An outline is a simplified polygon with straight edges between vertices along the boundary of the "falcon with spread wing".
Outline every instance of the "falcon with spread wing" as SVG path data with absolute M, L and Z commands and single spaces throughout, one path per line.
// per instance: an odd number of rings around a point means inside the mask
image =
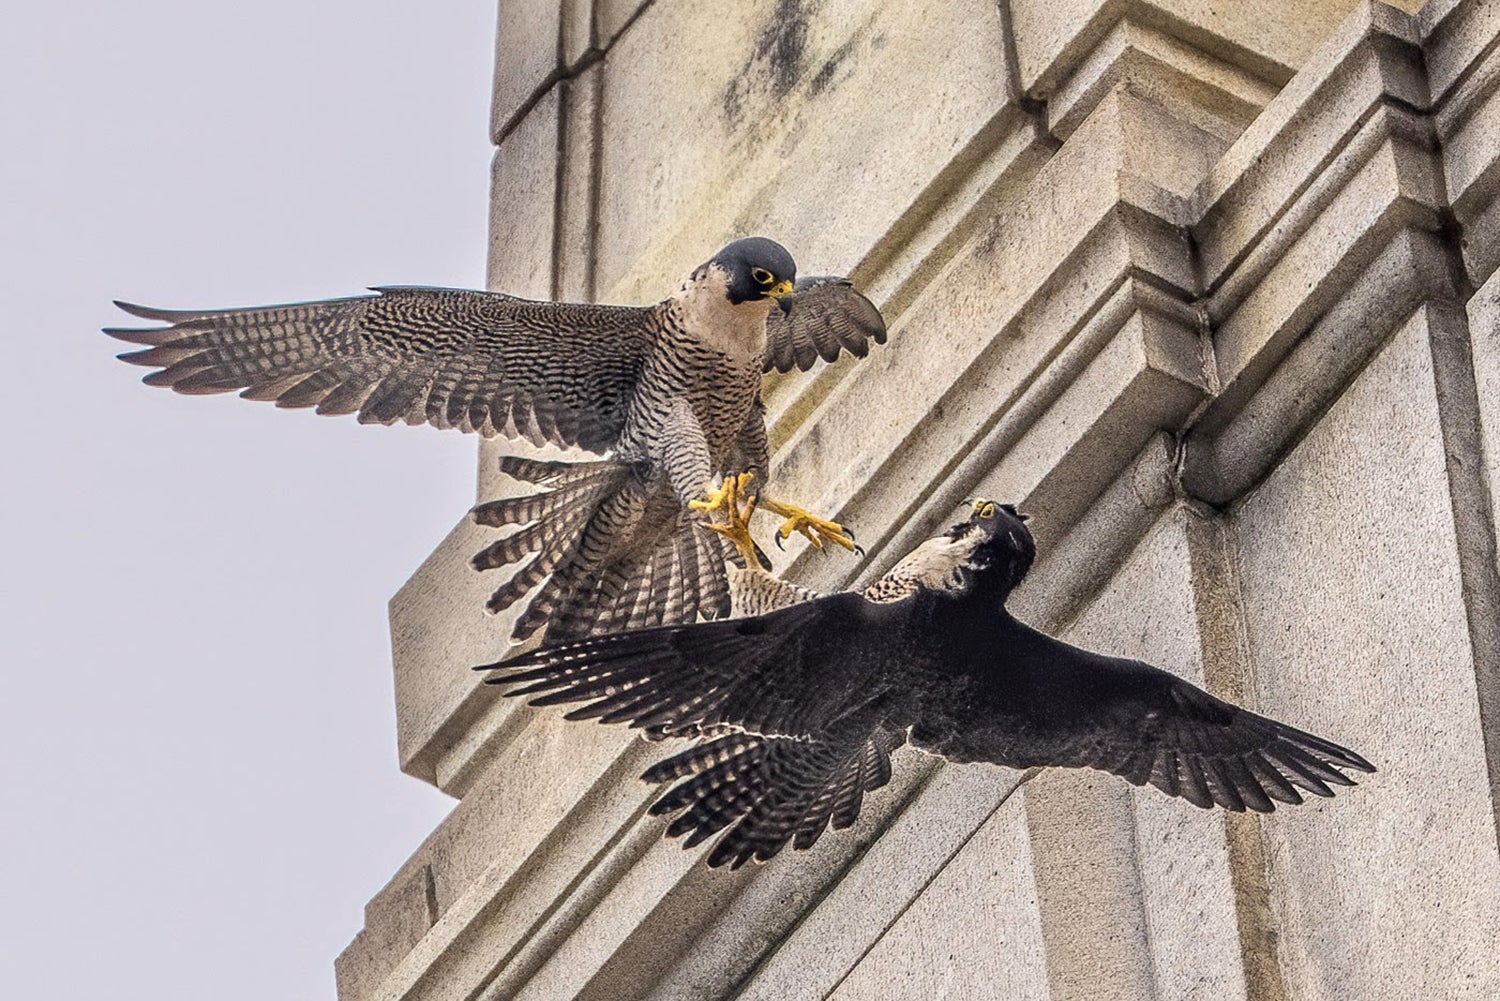
M 583 701 L 567 718 L 629 723 L 655 736 L 708 738 L 646 771 L 647 781 L 677 781 L 652 807 L 653 814 L 678 814 L 666 831 L 692 846 L 730 827 L 707 857 L 710 866 L 768 860 L 785 847 L 810 848 L 827 826 L 848 827 L 859 815 L 863 795 L 890 779 L 890 752 L 904 743 L 955 762 L 1098 768 L 1204 807 L 1265 812 L 1354 783 L 1343 770 L 1375 771 L 1360 755 L 1321 738 L 1228 703 L 1154 666 L 1079 649 L 1030 628 L 1009 615 L 1004 602 L 1032 565 L 1035 544 L 1021 517 L 1009 506 L 979 500 L 968 520 L 923 543 L 866 590 L 821 597 L 752 569 L 741 574 L 750 609 L 780 607 L 747 618 L 630 632 L 540 648 L 512 660 L 479 668 L 537 705 Z
M 867 355 L 869 342 L 884 343 L 886 330 L 878 310 L 844 278 L 796 279 L 796 266 L 784 247 L 766 238 L 735 240 L 690 274 L 670 297 L 651 307 L 631 307 L 530 301 L 498 293 L 411 287 L 378 288 L 375 295 L 290 305 L 215 311 L 170 311 L 120 303 L 121 309 L 169 327 L 105 331 L 146 348 L 119 356 L 130 363 L 157 368 L 143 381 L 193 395 L 239 390 L 242 397 L 385 424 L 401 421 L 580 448 L 605 455 L 600 461 L 569 463 L 504 457 L 501 471 L 543 490 L 480 504 L 472 514 L 479 524 L 517 529 L 473 557 L 480 570 L 523 564 L 487 603 L 492 612 L 506 609 L 539 587 L 513 631 L 519 641 L 546 625 L 555 641 L 611 629 L 685 622 L 728 613 L 725 559 L 755 555 L 742 522 L 746 498 L 785 518 L 779 538 L 799 531 L 820 546 L 827 540 L 852 548 L 852 537 L 840 526 L 759 494 L 769 462 L 766 429 L 758 392 L 763 372 L 810 368 L 819 359 Z M 737 539 L 731 549 L 705 525 Z

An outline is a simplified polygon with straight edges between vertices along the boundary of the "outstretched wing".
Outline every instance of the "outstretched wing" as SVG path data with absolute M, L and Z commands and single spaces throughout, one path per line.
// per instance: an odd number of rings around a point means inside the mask
M 820 359 L 830 362 L 836 360 L 843 349 L 860 358 L 867 356 L 870 340 L 882 345 L 886 340 L 886 328 L 879 310 L 846 279 L 834 277 L 811 277 L 797 280 L 794 293 L 779 300 L 780 309 L 772 308 L 767 321 L 767 344 L 764 359 L 764 371 L 787 372 L 794 368 L 808 371 Z
M 889 754 L 906 740 L 904 731 L 864 726 L 843 726 L 841 734 L 812 741 L 731 733 L 690 748 L 649 768 L 641 777 L 650 782 L 679 781 L 656 801 L 649 811 L 654 815 L 678 814 L 666 829 L 669 837 L 685 836 L 684 847 L 690 848 L 730 827 L 706 859 L 710 867 L 729 863 L 733 869 L 750 860 L 767 861 L 791 842 L 796 850 L 809 849 L 830 825 L 836 830 L 852 825 L 860 814 L 864 793 L 886 785 L 891 775 Z
M 567 714 L 567 719 L 597 719 L 672 732 L 693 727 L 708 729 L 723 726 L 766 736 L 815 738 L 860 708 L 902 697 L 904 687 L 889 672 L 894 635 L 906 610 L 898 605 L 875 605 L 854 594 L 843 592 L 759 616 L 611 634 L 541 648 L 480 670 L 497 670 L 488 682 L 515 686 L 506 695 L 535 695 L 533 706 L 583 701 L 586 705 Z
M 357 413 L 361 423 L 423 423 L 605 451 L 616 442 L 650 341 L 649 308 L 539 302 L 465 289 L 379 288 L 376 295 L 297 304 L 216 311 L 174 311 L 117 303 L 132 315 L 171 324 L 166 328 L 105 330 L 109 335 L 148 347 L 119 356 L 130 363 L 158 368 L 143 381 L 193 395 L 239 390 L 244 398 L 275 401 L 281 407 L 314 407 L 322 414 Z
M 1046 637 L 1046 644 L 1032 644 L 1015 680 L 1028 690 L 1019 705 L 1005 693 L 993 693 L 1010 702 L 1026 718 L 992 745 L 992 760 L 1020 767 L 1039 765 L 1091 767 L 1118 774 L 1137 786 L 1147 784 L 1204 808 L 1215 804 L 1233 811 L 1272 812 L 1276 802 L 1302 803 L 1301 790 L 1325 797 L 1333 795 L 1330 785 L 1352 786 L 1356 783 L 1340 769 L 1373 772 L 1375 768 L 1358 754 L 1324 739 L 1225 702 L 1179 678 L 1141 662 L 1098 656 Z

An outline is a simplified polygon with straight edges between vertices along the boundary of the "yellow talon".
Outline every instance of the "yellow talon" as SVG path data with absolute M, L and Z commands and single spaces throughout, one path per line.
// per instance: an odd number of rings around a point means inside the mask
M 853 533 L 838 523 L 819 518 L 800 508 L 762 497 L 758 499 L 760 507 L 786 519 L 778 529 L 776 537 L 778 544 L 796 533 L 803 534 L 815 548 L 823 549 L 825 541 L 830 541 L 851 551 L 860 552 L 854 541 Z
M 742 497 L 754 474 L 747 472 L 737 475 L 727 475 L 718 489 L 710 491 L 706 500 L 689 502 L 689 507 L 709 514 L 724 512 L 725 520 L 721 522 L 704 520 L 705 527 L 728 538 L 751 567 L 760 566 L 760 559 L 749 531 L 749 520 L 756 507 L 755 497 Z
M 739 496 L 753 479 L 754 473 L 746 472 L 737 475 L 731 474 L 725 476 L 720 486 L 709 491 L 706 500 L 689 501 L 689 508 L 711 514 L 732 511 L 737 507 Z

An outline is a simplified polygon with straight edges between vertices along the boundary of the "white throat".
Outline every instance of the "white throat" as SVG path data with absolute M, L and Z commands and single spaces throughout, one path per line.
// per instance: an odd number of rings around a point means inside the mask
M 727 299 L 727 274 L 718 266 L 709 266 L 699 275 L 685 283 L 673 297 L 685 330 L 705 346 L 720 352 L 736 361 L 758 360 L 764 355 L 766 340 L 766 320 L 775 303 L 767 298 L 735 305 Z

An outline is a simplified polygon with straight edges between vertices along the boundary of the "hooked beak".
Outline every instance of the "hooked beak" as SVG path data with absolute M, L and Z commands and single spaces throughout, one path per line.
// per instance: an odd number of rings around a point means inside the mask
M 973 513 L 985 518 L 990 518 L 994 517 L 997 507 L 1024 523 L 1029 520 L 1029 516 L 1019 512 L 1013 504 L 1005 503 L 1000 504 L 980 498 L 971 501 Z

